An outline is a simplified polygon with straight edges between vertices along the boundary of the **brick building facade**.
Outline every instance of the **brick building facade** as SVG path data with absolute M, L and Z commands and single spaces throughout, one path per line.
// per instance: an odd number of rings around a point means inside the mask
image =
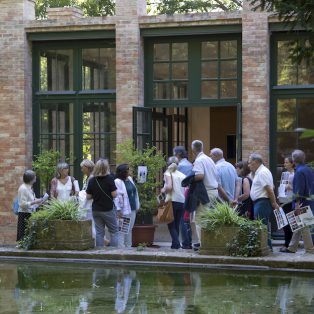
M 173 146 L 180 144 L 189 146 L 192 139 L 200 138 L 204 141 L 206 150 L 214 146 L 222 147 L 230 161 L 247 158 L 250 152 L 256 151 L 261 153 L 274 172 L 285 154 L 297 146 L 310 153 L 310 142 L 300 142 L 295 131 L 297 127 L 314 128 L 313 123 L 307 118 L 313 112 L 314 72 L 302 65 L 294 65 L 289 63 L 283 43 L 292 39 L 277 19 L 268 13 L 251 11 L 245 2 L 243 11 L 165 16 L 150 16 L 146 14 L 146 0 L 116 0 L 116 15 L 111 17 L 84 17 L 78 8 L 49 9 L 47 20 L 35 21 L 33 0 L 0 0 L 0 100 L 2 112 L 0 119 L 1 154 L 0 209 L 0 243 L 5 244 L 14 242 L 16 230 L 16 219 L 10 208 L 24 170 L 30 167 L 33 155 L 39 153 L 38 146 L 59 149 L 65 158 L 73 152 L 76 158 L 70 161 L 75 174 L 79 177 L 79 163 L 81 158 L 88 157 L 96 159 L 102 156 L 109 157 L 114 165 L 114 145 L 134 136 L 140 145 L 147 135 L 167 155 Z M 144 112 L 134 113 L 133 107 L 146 108 Z M 294 37 L 307 40 L 301 30 Z

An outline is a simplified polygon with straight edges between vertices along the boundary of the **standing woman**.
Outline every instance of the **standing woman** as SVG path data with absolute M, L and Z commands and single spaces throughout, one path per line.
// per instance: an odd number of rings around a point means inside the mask
M 285 193 L 287 198 L 292 200 L 290 202 L 283 204 L 281 204 L 285 214 L 287 214 L 293 210 L 292 204 L 293 194 L 293 182 L 295 170 L 294 169 L 294 164 L 291 156 L 284 158 L 284 167 L 287 171 L 282 173 L 285 174 L 286 172 L 286 177 L 288 178 L 288 182 L 285 186 Z M 290 224 L 289 224 L 284 227 L 283 228 L 285 241 L 284 245 L 285 246 L 280 249 L 281 252 L 286 252 L 292 238 L 293 234 L 292 230 L 291 229 Z
M 92 233 L 94 239 L 96 235 L 95 229 L 95 226 L 92 214 L 92 200 L 87 200 L 86 197 L 86 191 L 88 184 L 89 181 L 92 176 L 92 174 L 95 165 L 93 161 L 86 159 L 85 159 L 80 163 L 81 170 L 85 178 L 83 185 L 82 191 L 85 197 L 85 204 L 83 204 L 83 208 L 87 209 L 86 218 L 86 219 L 91 220 L 92 220 Z
M 18 199 L 19 207 L 18 212 L 17 235 L 17 241 L 22 240 L 25 234 L 25 231 L 28 219 L 30 218 L 31 214 L 34 210 L 33 206 L 41 203 L 43 199 L 36 199 L 35 195 L 32 188 L 33 185 L 36 181 L 36 175 L 34 171 L 30 170 L 26 170 L 23 176 L 23 182 L 18 190 Z
M 129 168 L 128 164 L 122 164 L 117 167 L 116 172 L 116 176 L 115 183 L 117 187 L 117 199 L 116 203 L 118 218 L 125 217 L 130 218 L 130 225 L 129 232 L 126 234 L 119 231 L 119 247 L 131 247 L 132 243 L 132 231 L 135 221 L 136 213 L 140 206 L 138 192 L 132 179 L 129 175 Z
M 109 165 L 107 159 L 99 159 L 94 168 L 93 175 L 90 179 L 86 191 L 86 195 L 87 199 L 93 199 L 92 208 L 92 212 L 95 224 L 96 234 L 96 247 L 104 247 L 105 226 L 107 226 L 111 236 L 110 245 L 116 247 L 118 244 L 118 224 L 113 200 L 117 195 L 117 188 L 115 184 L 113 176 L 109 172 Z
M 50 197 L 58 199 L 63 201 L 68 200 L 73 196 L 77 196 L 79 192 L 79 187 L 75 183 L 75 179 L 69 175 L 69 165 L 65 162 L 61 162 L 57 164 L 57 172 L 55 178 L 52 179 L 51 182 Z
M 164 175 L 164 186 L 161 190 L 162 193 L 168 193 L 171 197 L 174 217 L 174 221 L 168 224 L 168 229 L 170 233 L 172 239 L 172 243 L 171 248 L 176 249 L 182 248 L 179 239 L 179 230 L 181 222 L 183 218 L 183 207 L 185 199 L 184 193 L 184 189 L 181 185 L 182 181 L 186 176 L 184 174 L 177 170 L 177 157 L 170 157 L 168 160 L 168 167 Z
M 235 164 L 236 171 L 241 180 L 240 188 L 241 187 L 240 193 L 237 200 L 238 204 L 239 215 L 244 216 L 252 220 L 254 219 L 253 204 L 253 203 L 250 197 L 250 191 L 252 183 L 252 180 L 250 176 L 250 170 L 246 161 L 239 161 L 239 162 Z

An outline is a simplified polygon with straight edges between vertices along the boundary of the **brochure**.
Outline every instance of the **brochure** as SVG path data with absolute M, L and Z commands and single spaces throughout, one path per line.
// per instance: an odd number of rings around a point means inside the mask
M 128 234 L 130 230 L 130 218 L 128 217 L 124 217 L 120 218 L 118 222 L 119 222 L 119 232 L 126 234 Z
M 276 220 L 278 228 L 278 229 L 282 229 L 284 226 L 288 225 L 288 221 L 286 216 L 282 208 L 281 207 L 278 209 L 274 210 L 274 213 Z
M 310 206 L 305 206 L 288 213 L 286 216 L 292 230 L 294 232 L 306 226 L 310 226 L 314 224 L 314 217 L 312 212 Z

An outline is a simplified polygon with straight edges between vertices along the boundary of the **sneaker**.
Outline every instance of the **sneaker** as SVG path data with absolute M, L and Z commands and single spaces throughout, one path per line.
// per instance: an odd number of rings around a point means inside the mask
M 291 251 L 287 248 L 282 248 L 281 247 L 280 252 L 285 253 L 296 253 L 292 251 Z
M 199 251 L 200 247 L 200 243 L 196 243 L 192 245 L 194 246 L 193 247 L 194 251 Z
M 192 249 L 192 248 L 191 244 L 190 246 L 182 246 L 182 249 Z

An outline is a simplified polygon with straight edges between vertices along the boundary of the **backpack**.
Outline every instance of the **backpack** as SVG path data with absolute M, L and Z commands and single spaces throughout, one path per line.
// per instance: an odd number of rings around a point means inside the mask
M 12 209 L 15 215 L 18 215 L 19 204 L 18 200 L 18 196 L 16 196 L 13 201 L 12 205 Z

